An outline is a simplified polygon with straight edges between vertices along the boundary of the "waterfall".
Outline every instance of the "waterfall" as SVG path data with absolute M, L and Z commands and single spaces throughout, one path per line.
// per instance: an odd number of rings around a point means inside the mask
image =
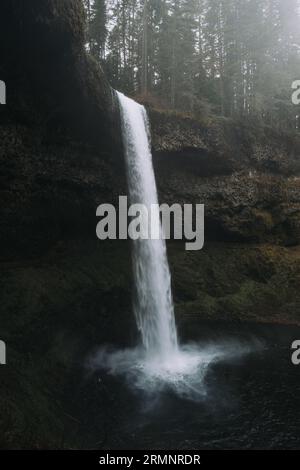
M 144 348 L 149 356 L 157 356 L 164 360 L 177 353 L 178 349 L 178 343 L 171 289 L 171 280 L 167 257 L 165 240 L 161 236 L 156 239 L 141 239 L 133 241 L 133 271 L 136 290 L 134 309 L 137 325 L 141 335 Z M 150 211 L 152 204 L 152 211 L 151 224 L 157 224 L 152 229 L 161 234 L 161 224 L 159 216 L 158 200 L 156 184 L 152 161 L 148 116 L 144 107 L 118 92 L 121 114 L 123 139 L 125 151 L 129 197 L 130 204 L 143 204 Z
M 145 108 L 117 91 L 121 115 L 122 130 L 126 161 L 129 198 L 131 204 L 137 204 L 146 209 L 148 215 L 151 214 L 151 228 L 157 237 L 141 237 L 133 241 L 133 272 L 136 291 L 134 309 L 138 329 L 143 343 L 132 349 L 116 350 L 105 347 L 101 348 L 88 364 L 90 368 L 103 369 L 113 376 L 122 375 L 127 379 L 129 385 L 146 393 L 150 396 L 167 388 L 175 391 L 178 395 L 191 400 L 200 400 L 206 393 L 204 380 L 209 364 L 227 355 L 226 348 L 208 346 L 204 348 L 194 344 L 179 345 L 177 336 L 171 290 L 171 281 L 165 242 L 162 235 L 156 184 L 152 162 L 148 117 Z

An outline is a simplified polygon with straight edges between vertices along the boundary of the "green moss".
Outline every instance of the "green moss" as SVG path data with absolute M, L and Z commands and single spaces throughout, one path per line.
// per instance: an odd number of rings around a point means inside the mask
M 188 321 L 190 314 L 202 320 L 210 319 L 267 322 L 287 322 L 300 324 L 299 308 L 300 296 L 298 287 L 300 278 L 300 248 L 284 248 L 273 245 L 209 244 L 200 252 L 185 252 L 183 245 L 170 244 L 169 249 L 172 271 L 177 314 L 179 319 Z
M 15 447 L 71 447 L 76 444 L 65 431 L 75 425 L 67 414 L 68 403 L 64 398 L 63 392 L 70 380 L 81 380 L 83 372 L 81 368 L 92 349 L 104 343 L 126 344 L 131 339 L 128 332 L 132 330 L 131 289 L 131 263 L 128 243 L 86 242 L 59 243 L 53 250 L 43 257 L 3 264 L 0 277 L 0 319 L 1 339 L 6 340 L 8 365 L 1 370 L 0 407 L 0 426 L 1 432 L 0 447 L 6 448 Z

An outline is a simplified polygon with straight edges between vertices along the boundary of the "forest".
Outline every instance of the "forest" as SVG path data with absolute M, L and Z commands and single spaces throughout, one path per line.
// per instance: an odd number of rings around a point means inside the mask
M 300 450 L 300 442 L 300 156 L 300 14 L 297 0 L 0 0 L 0 300 L 0 450 L 89 450 L 94 464 L 117 452 L 141 450 L 140 464 L 144 456 L 175 449 L 177 457 L 193 450 L 202 454 L 214 450 Z M 139 214 L 137 204 L 147 215 Z
M 299 129 L 298 112 L 291 99 L 291 87 L 293 82 L 299 78 L 300 62 L 299 0 L 84 0 L 87 20 L 87 49 L 103 66 L 112 86 L 136 98 L 140 97 L 156 106 L 206 117 L 212 114 L 258 121 L 282 129 Z

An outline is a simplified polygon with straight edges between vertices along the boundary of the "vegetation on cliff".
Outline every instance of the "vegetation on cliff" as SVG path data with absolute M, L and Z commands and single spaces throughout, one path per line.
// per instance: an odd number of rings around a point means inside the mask
M 83 365 L 87 352 L 105 339 L 113 343 L 131 341 L 125 331 L 131 330 L 130 253 L 128 243 L 100 246 L 95 237 L 96 208 L 101 201 L 114 202 L 126 188 L 117 121 L 111 89 L 100 67 L 84 50 L 84 14 L 80 0 L 61 1 L 43 0 L 32 2 L 4 0 L 0 6 L 0 43 L 8 45 L 0 54 L 0 76 L 7 84 L 7 104 L 0 107 L 1 218 L 0 227 L 1 242 L 0 317 L 1 339 L 7 343 L 7 367 L 1 368 L 0 409 L 0 448 L 63 448 L 83 445 L 74 432 L 77 411 L 70 411 L 70 399 L 66 392 L 73 381 L 78 385 L 83 381 Z M 122 312 L 116 307 L 122 297 Z
M 88 48 L 92 55 L 102 63 L 113 86 L 133 96 L 141 95 L 154 98 L 166 108 L 194 113 L 201 116 L 209 114 L 250 119 L 282 129 L 294 129 L 299 128 L 296 108 L 291 104 L 291 84 L 297 78 L 300 64 L 299 31 L 299 0 L 181 0 L 83 0 L 87 12 Z
M 1 220 L 0 332 L 8 347 L 8 359 L 15 367 L 3 369 L 0 393 L 0 447 L 64 447 L 96 445 L 93 432 L 99 433 L 99 446 L 106 435 L 102 425 L 105 390 L 98 384 L 95 392 L 99 415 L 93 424 L 87 423 L 78 406 L 79 397 L 87 400 L 81 365 L 87 353 L 103 341 L 125 345 L 134 341 L 135 330 L 132 324 L 130 245 L 126 242 L 101 243 L 95 239 L 96 209 L 100 203 L 115 203 L 119 194 L 126 194 L 126 183 L 117 111 L 111 89 L 100 66 L 85 50 L 85 21 L 81 0 L 41 0 L 32 2 L 2 0 L 0 6 L 0 44 L 9 44 L 0 54 L 0 77 L 7 83 L 7 105 L 0 108 Z M 150 109 L 154 160 L 161 202 L 202 203 L 206 204 L 206 245 L 203 252 L 187 254 L 180 243 L 170 242 L 169 250 L 178 322 L 212 320 L 299 323 L 299 236 L 300 226 L 299 139 L 298 135 L 255 124 L 241 124 L 234 120 L 205 113 L 196 118 L 190 114 Z M 69 399 L 74 383 L 79 391 L 70 404 Z

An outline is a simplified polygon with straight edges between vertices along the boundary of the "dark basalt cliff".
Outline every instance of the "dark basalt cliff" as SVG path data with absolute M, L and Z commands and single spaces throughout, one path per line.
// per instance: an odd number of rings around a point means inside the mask
M 300 299 L 298 289 L 300 278 L 300 137 L 249 124 L 245 125 L 219 118 L 206 123 L 174 113 L 150 110 L 153 140 L 153 153 L 161 202 L 205 204 L 205 248 L 200 252 L 184 252 L 183 247 L 173 243 L 170 247 L 170 258 L 173 270 L 173 279 L 177 313 L 180 320 L 189 322 L 202 318 L 266 322 L 299 323 Z
M 92 237 L 94 233 L 96 207 L 104 199 L 114 202 L 122 188 L 126 188 L 121 152 L 120 134 L 118 128 L 118 115 L 112 91 L 100 67 L 84 51 L 84 16 L 80 0 L 55 1 L 43 0 L 30 2 L 3 0 L 0 9 L 0 43 L 7 46 L 0 54 L 0 77 L 7 85 L 7 105 L 0 107 L 1 136 L 0 143 L 1 175 L 1 228 L 2 242 L 0 250 L 6 256 L 19 250 L 23 254 L 42 252 L 58 240 L 82 237 Z
M 206 233 L 208 239 L 257 242 L 273 242 L 285 245 L 298 245 L 300 240 L 300 136 L 296 139 L 294 134 L 289 135 L 270 129 L 238 124 L 230 120 L 218 119 L 204 126 L 195 120 L 152 111 L 153 144 L 157 171 L 162 197 L 170 202 L 203 202 L 206 207 Z
M 0 408 L 0 448 L 21 447 L 56 447 L 76 445 L 77 421 L 72 418 L 70 395 L 64 398 L 73 380 L 79 390 L 84 374 L 82 367 L 90 350 L 105 342 L 128 344 L 131 340 L 131 268 L 129 243 L 103 244 L 96 239 L 96 207 L 103 202 L 116 202 L 119 194 L 126 192 L 126 181 L 122 158 L 118 117 L 112 91 L 99 66 L 86 55 L 84 48 L 84 17 L 80 0 L 3 0 L 0 4 L 0 79 L 5 80 L 7 89 L 7 104 L 0 107 L 0 202 L 1 209 L 0 230 L 0 338 L 7 344 L 7 366 L 1 367 Z M 103 424 L 99 410 L 99 426 Z M 71 392 L 76 404 L 76 392 Z
M 20 124 L 35 126 L 39 124 L 42 130 L 60 129 L 63 133 L 67 129 L 81 139 L 100 145 L 102 149 L 112 150 L 110 137 L 113 117 L 113 102 L 111 89 L 100 67 L 84 51 L 84 34 L 85 24 L 83 8 L 80 0 L 35 0 L 28 2 L 21 0 L 2 0 L 1 5 L 0 30 L 1 51 L 0 56 L 0 75 L 7 85 L 7 105 L 4 112 Z
M 94 423 L 82 416 L 82 365 L 92 349 L 105 342 L 125 345 L 132 342 L 131 275 L 130 244 L 126 242 L 100 242 L 96 240 L 96 207 L 102 203 L 115 203 L 119 195 L 127 193 L 117 108 L 112 91 L 99 66 L 84 52 L 84 18 L 80 0 L 0 0 L 0 78 L 7 84 L 7 105 L 0 107 L 0 200 L 1 210 L 0 339 L 7 342 L 9 367 L 1 368 L 0 409 L 0 447 L 68 447 L 95 445 L 95 434 L 101 440 L 106 432 L 102 385 L 96 384 L 99 412 Z M 299 308 L 300 255 L 299 244 L 300 179 L 299 139 L 289 135 L 218 119 L 203 123 L 188 117 L 150 110 L 153 138 L 154 160 L 161 202 L 204 203 L 206 207 L 206 245 L 202 252 L 186 252 L 182 243 L 170 242 L 169 250 L 178 323 L 208 319 L 216 320 L 300 323 Z

